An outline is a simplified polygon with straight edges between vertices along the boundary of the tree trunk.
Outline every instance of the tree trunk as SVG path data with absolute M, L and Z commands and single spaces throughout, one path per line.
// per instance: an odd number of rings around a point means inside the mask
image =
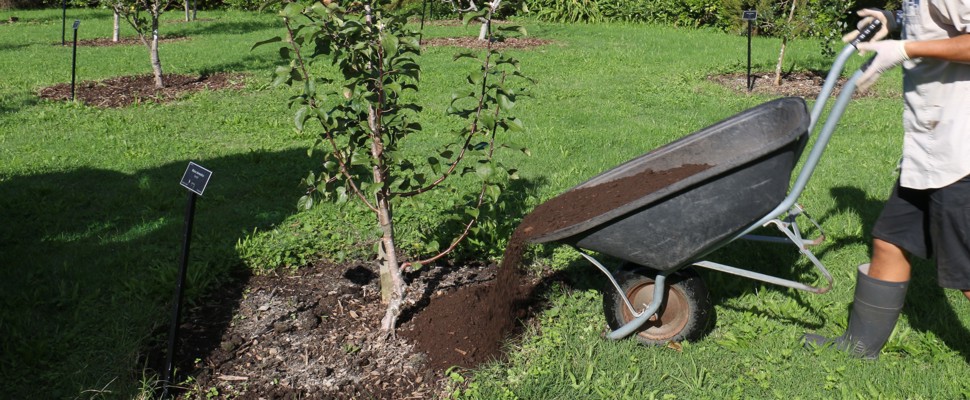
M 382 302 L 388 305 L 381 323 L 381 329 L 389 335 L 393 335 L 397 318 L 400 314 L 406 286 L 404 282 L 396 252 L 394 237 L 394 231 L 389 189 L 384 184 L 386 180 L 383 153 L 384 149 L 381 137 L 381 128 L 378 112 L 373 106 L 368 109 L 368 125 L 372 133 L 371 154 L 374 160 L 378 160 L 372 170 L 374 183 L 382 188 L 377 192 L 376 204 L 379 224 L 382 232 L 381 245 L 380 285 Z
M 786 35 L 782 39 L 782 43 L 778 59 L 775 70 L 774 85 L 777 86 L 781 86 L 782 82 L 782 78 L 783 62 L 786 50 L 788 38 Z
M 192 3 L 192 15 L 191 19 L 194 20 L 196 20 L 197 14 L 197 0 L 193 0 Z
M 159 51 L 158 47 L 159 43 L 159 36 L 158 32 L 159 18 L 161 10 L 161 5 L 159 1 L 155 1 L 152 7 L 151 13 L 152 23 L 152 39 L 150 43 L 150 56 L 155 82 L 155 87 L 159 89 L 163 88 L 164 84 L 162 78 L 162 68 L 159 56 Z
M 490 24 L 491 24 L 492 16 L 499 6 L 502 0 L 493 0 L 489 5 L 489 10 L 488 15 L 484 18 L 479 18 L 482 23 L 479 34 L 478 40 L 484 41 L 486 39 L 491 27 Z
M 480 30 L 478 38 L 478 40 L 482 41 L 486 40 L 486 37 L 490 29 L 490 18 L 482 18 L 481 20 L 482 24 Z
M 189 0 L 184 0 L 185 20 L 185 21 L 189 23 L 191 14 L 190 13 L 190 5 Z
M 113 17 L 113 30 L 112 41 L 117 43 L 120 39 L 120 15 L 117 10 L 114 10 Z
M 782 73 L 784 60 L 789 34 L 785 33 L 782 38 L 782 43 L 777 64 L 776 63 L 774 84 L 777 86 L 781 86 L 782 82 Z M 791 24 L 794 18 L 798 0 L 792 0 L 792 4 L 786 24 L 790 27 Z

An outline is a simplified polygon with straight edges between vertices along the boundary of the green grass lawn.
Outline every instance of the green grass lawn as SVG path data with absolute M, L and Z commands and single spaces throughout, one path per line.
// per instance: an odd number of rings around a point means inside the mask
M 161 57 L 166 73 L 247 72 L 247 88 L 233 92 L 202 92 L 165 105 L 148 104 L 109 110 L 39 100 L 36 93 L 41 87 L 70 81 L 71 48 L 60 46 L 60 10 L 0 12 L 0 22 L 16 14 L 20 22 L 0 25 L 0 374 L 5 398 L 131 398 L 148 382 L 140 352 L 164 337 L 180 245 L 186 193 L 177 183 L 189 160 L 214 170 L 213 181 L 198 205 L 190 268 L 189 303 L 197 299 L 243 265 L 258 270 L 283 265 L 298 265 L 314 257 L 359 257 L 370 234 L 371 217 L 352 206 L 324 206 L 298 213 L 299 181 L 314 164 L 305 151 L 311 139 L 294 132 L 286 100 L 290 90 L 268 87 L 276 55 L 268 46 L 251 52 L 252 43 L 282 34 L 280 22 L 271 14 L 203 12 L 195 23 L 176 23 L 178 12 L 163 15 L 162 35 L 187 35 L 188 40 L 161 44 Z M 641 347 L 631 341 L 609 342 L 599 337 L 604 324 L 598 288 L 603 280 L 571 250 L 549 246 L 533 249 L 531 261 L 565 271 L 577 284 L 549 291 L 550 308 L 512 350 L 510 363 L 452 374 L 469 384 L 461 394 L 473 398 L 968 398 L 970 304 L 958 293 L 937 288 L 932 263 L 918 262 L 903 316 L 880 361 L 854 361 L 834 352 L 802 350 L 798 339 L 804 331 L 841 334 L 852 295 L 855 266 L 868 260 L 868 230 L 891 186 L 901 143 L 901 100 L 896 96 L 861 98 L 852 103 L 800 202 L 820 221 L 828 239 L 816 253 L 835 275 L 835 289 L 818 296 L 715 273 L 704 273 L 717 310 L 717 325 L 708 336 L 679 350 Z M 555 42 L 537 49 L 512 51 L 527 74 L 537 79 L 533 98 L 520 101 L 515 109 L 529 129 L 511 140 L 531 149 L 531 157 L 508 151 L 502 161 L 518 168 L 523 181 L 513 196 L 524 204 L 515 221 L 535 205 L 615 165 L 770 98 L 737 93 L 705 80 L 709 74 L 745 71 L 746 38 L 709 31 L 635 25 L 556 25 L 523 21 L 531 35 Z M 415 152 L 439 142 L 457 123 L 444 116 L 451 91 L 460 87 L 469 65 L 451 62 L 455 48 L 428 48 L 423 55 L 422 91 L 424 137 L 411 144 Z M 804 280 L 813 280 L 809 263 L 785 249 L 738 242 L 710 256 L 743 267 Z M 144 46 L 79 47 L 78 80 L 151 73 Z M 786 68 L 825 70 L 830 62 L 815 44 L 797 40 L 790 47 Z M 96 10 L 69 10 L 68 20 L 81 19 L 79 38 L 110 37 L 110 13 Z M 753 58 L 757 70 L 773 69 L 779 41 L 755 37 Z M 403 241 L 435 217 L 401 211 Z M 429 26 L 427 36 L 475 35 L 475 28 Z M 899 71 L 892 71 L 876 87 L 880 93 L 898 95 Z M 497 242 L 486 252 L 499 255 L 505 242 Z

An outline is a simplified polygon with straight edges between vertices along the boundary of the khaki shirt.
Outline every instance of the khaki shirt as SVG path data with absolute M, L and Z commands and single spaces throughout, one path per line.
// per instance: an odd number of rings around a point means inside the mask
M 903 118 L 905 132 L 900 177 L 902 186 L 915 189 L 924 189 L 944 187 L 970 174 L 970 65 L 927 58 L 905 61 L 903 82 L 905 106 Z M 903 38 L 907 40 L 924 40 L 943 39 L 970 33 L 970 0 L 903 0 L 904 23 Z

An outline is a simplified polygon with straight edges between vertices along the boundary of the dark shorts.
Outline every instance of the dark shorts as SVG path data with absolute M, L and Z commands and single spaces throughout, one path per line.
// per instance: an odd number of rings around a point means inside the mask
M 970 289 L 970 175 L 950 185 L 939 189 L 918 190 L 901 187 L 898 181 L 872 231 L 874 237 L 896 245 L 910 254 L 927 259 L 932 257 L 936 259 L 939 286 L 946 288 L 964 290 Z

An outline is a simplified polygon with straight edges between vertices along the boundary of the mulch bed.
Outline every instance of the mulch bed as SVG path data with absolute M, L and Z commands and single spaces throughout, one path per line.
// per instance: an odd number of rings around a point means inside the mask
M 467 290 L 477 291 L 495 281 L 496 265 L 434 266 L 410 275 L 410 294 L 395 337 L 387 338 L 378 330 L 385 308 L 380 304 L 376 265 L 362 263 L 341 265 L 318 263 L 300 269 L 294 274 L 284 273 L 246 278 L 215 293 L 187 313 L 182 326 L 179 369 L 193 375 L 193 382 L 186 385 L 177 398 L 194 399 L 208 393 L 220 393 L 216 398 L 249 399 L 346 398 L 421 399 L 446 397 L 449 381 L 443 374 L 456 354 L 465 366 L 473 367 L 484 361 L 502 358 L 501 350 L 488 343 L 472 342 L 480 348 L 476 358 L 464 358 L 450 342 L 453 329 L 437 329 L 429 320 L 437 321 L 433 309 L 459 311 L 447 319 L 451 326 L 457 327 L 467 323 L 480 323 L 480 316 L 468 310 L 474 308 L 469 299 L 449 296 Z M 514 283 L 524 293 L 536 288 L 539 279 L 531 278 Z M 161 353 L 157 348 L 149 365 L 160 365 Z
M 118 46 L 139 45 L 143 45 L 141 39 L 136 37 L 124 37 L 115 42 L 110 38 L 78 39 L 78 47 L 103 47 Z M 163 36 L 159 38 L 160 43 L 170 43 L 190 40 L 190 38 L 186 36 Z M 60 43 L 54 43 L 55 45 L 59 46 L 63 45 Z M 73 43 L 69 40 L 68 45 Z
M 797 96 L 815 100 L 819 94 L 825 81 L 825 72 L 795 72 L 783 74 L 781 86 L 774 85 L 774 73 L 762 72 L 751 72 L 754 83 L 750 92 L 747 88 L 747 73 L 736 73 L 712 75 L 707 79 L 739 92 L 745 92 L 763 94 L 768 94 L 784 96 Z M 840 78 L 833 91 L 832 96 L 838 96 L 842 87 L 846 83 L 846 78 Z M 856 91 L 852 98 L 869 97 L 875 96 L 874 91 L 863 92 Z
M 75 85 L 75 98 L 86 105 L 95 107 L 112 108 L 123 107 L 138 103 L 174 101 L 184 94 L 206 90 L 239 89 L 243 87 L 243 75 L 232 73 L 216 73 L 208 75 L 187 75 L 167 74 L 163 75 L 164 89 L 155 89 L 153 75 L 129 76 L 113 78 L 100 81 L 84 81 Z M 71 94 L 70 83 L 63 83 L 42 89 L 37 94 L 42 98 L 54 101 L 69 101 Z
M 488 45 L 488 42 L 480 40 L 476 37 L 466 37 L 432 38 L 422 40 L 422 46 L 447 46 L 479 49 L 484 48 Z M 552 44 L 551 40 L 527 37 L 521 38 L 507 38 L 501 41 L 492 42 L 492 48 L 497 50 L 506 49 L 530 49 L 541 46 Z

